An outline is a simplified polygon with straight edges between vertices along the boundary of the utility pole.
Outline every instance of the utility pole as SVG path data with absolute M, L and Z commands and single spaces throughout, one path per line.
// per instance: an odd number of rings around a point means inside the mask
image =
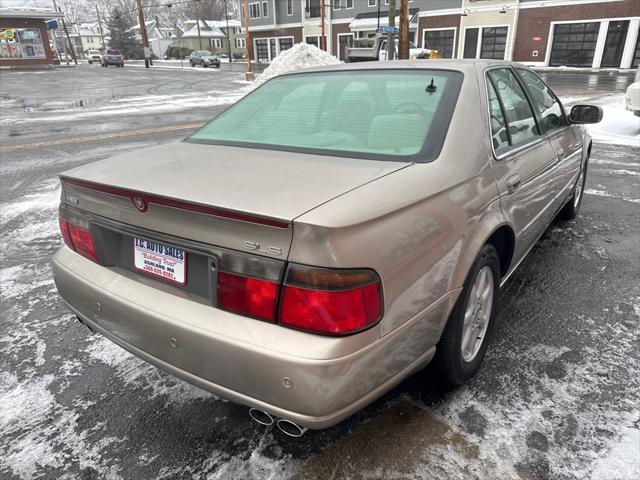
M 199 0 L 195 0 L 194 4 L 195 8 L 197 25 L 197 32 L 198 36 L 199 48 L 201 50 L 203 50 L 201 34 L 200 23 L 199 11 L 198 6 Z
M 251 43 L 251 36 L 249 30 L 249 13 L 248 0 L 243 0 L 243 9 L 245 28 L 245 40 L 247 55 L 247 62 L 248 62 L 246 75 L 245 77 L 247 81 L 253 81 L 255 77 L 252 70 L 252 57 L 253 51 Z
M 103 51 L 106 50 L 105 42 L 104 37 L 101 19 L 97 3 L 95 6 L 96 7 L 97 21 L 98 19 L 99 28 L 103 50 Z
M 229 63 L 233 62 L 232 61 L 231 42 L 230 44 L 231 39 L 229 25 L 228 9 L 227 2 L 229 0 L 224 0 L 225 13 L 226 25 L 227 40 L 228 46 L 228 51 Z
M 151 62 L 150 53 L 145 21 L 141 3 L 141 0 L 136 0 L 137 5 L 137 9 L 140 31 L 144 51 L 145 63 L 145 68 L 150 68 Z
M 325 5 L 324 0 L 320 0 L 321 16 L 321 50 L 326 51 L 325 36 Z
M 389 14 L 387 38 L 387 60 L 393 60 L 395 51 L 395 36 L 393 32 L 395 25 L 395 18 L 396 14 L 395 12 L 396 0 L 389 0 Z
M 408 7 L 408 0 L 400 0 L 399 31 L 399 40 L 398 59 L 409 59 L 409 30 Z
M 66 24 L 64 16 L 66 13 L 62 16 L 62 23 L 64 32 L 68 43 L 70 48 L 71 54 L 76 65 L 78 64 L 75 52 L 75 49 L 71 41 Z M 54 8 L 56 12 L 62 12 L 58 8 L 55 0 L 53 1 Z M 65 57 L 67 57 L 66 52 L 66 45 L 65 48 Z M 67 64 L 69 63 L 68 58 L 66 58 Z M 64 44 L 64 38 L 63 40 L 63 46 Z

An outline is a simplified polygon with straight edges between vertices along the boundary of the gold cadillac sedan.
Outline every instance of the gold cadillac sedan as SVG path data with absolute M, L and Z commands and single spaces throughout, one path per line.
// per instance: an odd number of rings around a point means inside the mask
M 499 290 L 555 217 L 574 218 L 580 207 L 592 142 L 581 124 L 598 122 L 603 116 L 598 106 L 576 105 L 568 112 L 548 86 L 534 72 L 521 65 L 506 62 L 427 60 L 343 65 L 282 75 L 266 82 L 183 141 L 128 153 L 65 172 L 61 177 L 60 226 L 65 245 L 53 256 L 53 272 L 60 295 L 82 323 L 159 368 L 224 398 L 249 406 L 252 417 L 261 424 L 276 424 L 286 435 L 301 436 L 307 428 L 322 429 L 342 421 L 433 360 L 446 383 L 460 385 L 477 372 L 488 346 L 496 314 Z

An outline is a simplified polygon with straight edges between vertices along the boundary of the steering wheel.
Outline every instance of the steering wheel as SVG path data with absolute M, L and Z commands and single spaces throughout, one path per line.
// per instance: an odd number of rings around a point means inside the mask
M 414 103 L 406 102 L 400 104 L 393 108 L 393 113 L 403 113 L 408 114 L 412 113 L 417 114 L 424 116 L 425 114 L 424 109 Z

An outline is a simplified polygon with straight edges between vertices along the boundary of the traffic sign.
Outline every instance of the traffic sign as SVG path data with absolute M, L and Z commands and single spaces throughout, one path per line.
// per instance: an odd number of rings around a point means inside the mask
M 380 33 L 391 33 L 395 34 L 398 33 L 398 27 L 394 26 L 393 27 L 385 26 L 381 26 L 380 29 Z

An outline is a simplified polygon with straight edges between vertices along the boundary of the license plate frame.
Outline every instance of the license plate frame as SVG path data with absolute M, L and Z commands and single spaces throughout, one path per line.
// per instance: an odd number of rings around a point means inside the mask
M 176 285 L 185 286 L 187 282 L 187 251 L 182 248 L 162 242 L 139 237 L 133 237 L 132 241 L 133 247 L 133 261 L 135 270 L 153 278 Z M 179 258 L 180 254 L 182 255 L 182 259 Z M 179 267 L 176 272 L 176 266 Z

